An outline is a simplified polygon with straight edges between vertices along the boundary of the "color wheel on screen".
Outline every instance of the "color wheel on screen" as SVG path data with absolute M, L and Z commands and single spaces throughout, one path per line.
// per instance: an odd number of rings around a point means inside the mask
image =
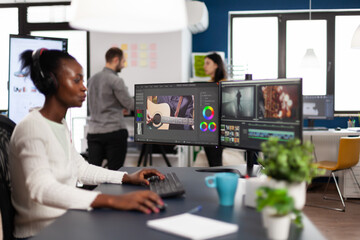
M 214 109 L 210 106 L 206 106 L 203 110 L 203 117 L 207 120 L 211 120 L 214 116 Z
M 205 132 L 205 130 L 206 132 L 208 128 L 208 124 L 205 122 L 201 122 L 200 125 L 200 130 Z
M 209 122 L 208 128 L 211 132 L 215 132 L 217 127 L 216 124 L 217 123 L 212 122 L 210 124 Z

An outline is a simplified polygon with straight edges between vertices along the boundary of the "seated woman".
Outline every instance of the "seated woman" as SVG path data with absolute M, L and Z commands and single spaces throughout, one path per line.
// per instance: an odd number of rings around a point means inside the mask
M 164 175 L 153 169 L 144 169 L 131 174 L 125 172 L 108 170 L 87 163 L 75 149 L 71 141 L 69 130 L 64 119 L 67 109 L 73 107 L 81 107 L 86 97 L 86 88 L 84 84 L 82 66 L 71 56 L 65 52 L 54 50 L 41 49 L 34 51 L 26 51 L 21 54 L 22 69 L 27 71 L 39 91 L 45 95 L 45 102 L 41 110 L 34 110 L 17 125 L 13 133 L 10 144 L 10 169 L 12 189 L 12 201 L 16 211 L 14 237 L 19 238 L 25 238 L 33 236 L 63 214 L 69 209 L 89 210 L 93 208 L 107 207 L 122 210 L 137 210 L 147 214 L 160 211 L 156 206 L 163 206 L 161 198 L 156 194 L 147 190 L 120 195 L 109 195 L 94 191 L 89 191 L 77 188 L 75 182 L 79 181 L 85 184 L 115 183 L 148 184 L 147 177 L 155 175 L 164 180 Z

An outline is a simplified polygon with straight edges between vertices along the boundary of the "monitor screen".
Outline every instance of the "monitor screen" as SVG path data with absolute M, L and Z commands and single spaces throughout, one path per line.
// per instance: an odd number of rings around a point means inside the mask
M 306 119 L 325 119 L 332 120 L 334 117 L 334 96 L 332 95 L 305 95 L 307 96 L 303 96 L 303 118 Z
M 16 123 L 20 122 L 28 113 L 31 109 L 39 107 L 43 105 L 45 99 L 44 95 L 38 92 L 31 79 L 30 76 L 25 76 L 21 71 L 21 63 L 19 58 L 21 53 L 26 50 L 35 50 L 40 48 L 55 49 L 66 51 L 67 49 L 67 39 L 28 36 L 10 35 L 9 58 L 9 77 L 8 112 L 9 118 L 13 120 Z
M 158 84 L 147 84 L 135 85 L 135 134 L 134 139 L 136 142 L 184 145 L 219 145 L 219 88 L 217 83 L 200 82 L 198 83 L 180 83 Z
M 220 144 L 224 146 L 252 150 L 261 150 L 260 147 L 261 142 L 265 141 L 270 137 L 277 137 L 283 142 L 296 138 L 302 139 L 302 79 L 276 79 L 274 80 L 229 81 L 221 82 L 220 89 L 221 94 L 220 127 Z

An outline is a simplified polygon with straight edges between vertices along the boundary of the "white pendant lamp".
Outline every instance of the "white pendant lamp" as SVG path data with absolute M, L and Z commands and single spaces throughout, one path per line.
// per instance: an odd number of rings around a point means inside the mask
M 306 51 L 301 63 L 301 67 L 306 68 L 316 68 L 320 67 L 320 64 L 313 48 L 308 48 Z M 309 23 L 311 23 L 311 0 L 309 0 Z
M 313 48 L 308 48 L 302 60 L 301 67 L 306 68 L 316 68 L 320 67 L 320 64 Z
M 360 49 L 360 24 L 355 31 L 353 36 L 352 39 L 351 44 L 351 48 L 358 49 Z
M 156 33 L 176 31 L 184 29 L 187 27 L 187 18 L 185 0 L 100 0 L 71 0 L 71 14 L 70 25 L 74 28 L 101 32 L 134 33 Z

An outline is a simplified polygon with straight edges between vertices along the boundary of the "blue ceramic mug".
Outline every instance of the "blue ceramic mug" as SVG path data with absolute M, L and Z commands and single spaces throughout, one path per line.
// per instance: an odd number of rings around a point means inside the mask
M 234 199 L 237 187 L 238 181 L 238 175 L 235 173 L 225 172 L 227 173 L 216 173 L 215 175 L 206 177 L 205 180 L 206 185 L 211 188 L 216 188 L 217 190 L 220 202 L 220 205 L 227 206 L 233 206 L 234 202 Z

